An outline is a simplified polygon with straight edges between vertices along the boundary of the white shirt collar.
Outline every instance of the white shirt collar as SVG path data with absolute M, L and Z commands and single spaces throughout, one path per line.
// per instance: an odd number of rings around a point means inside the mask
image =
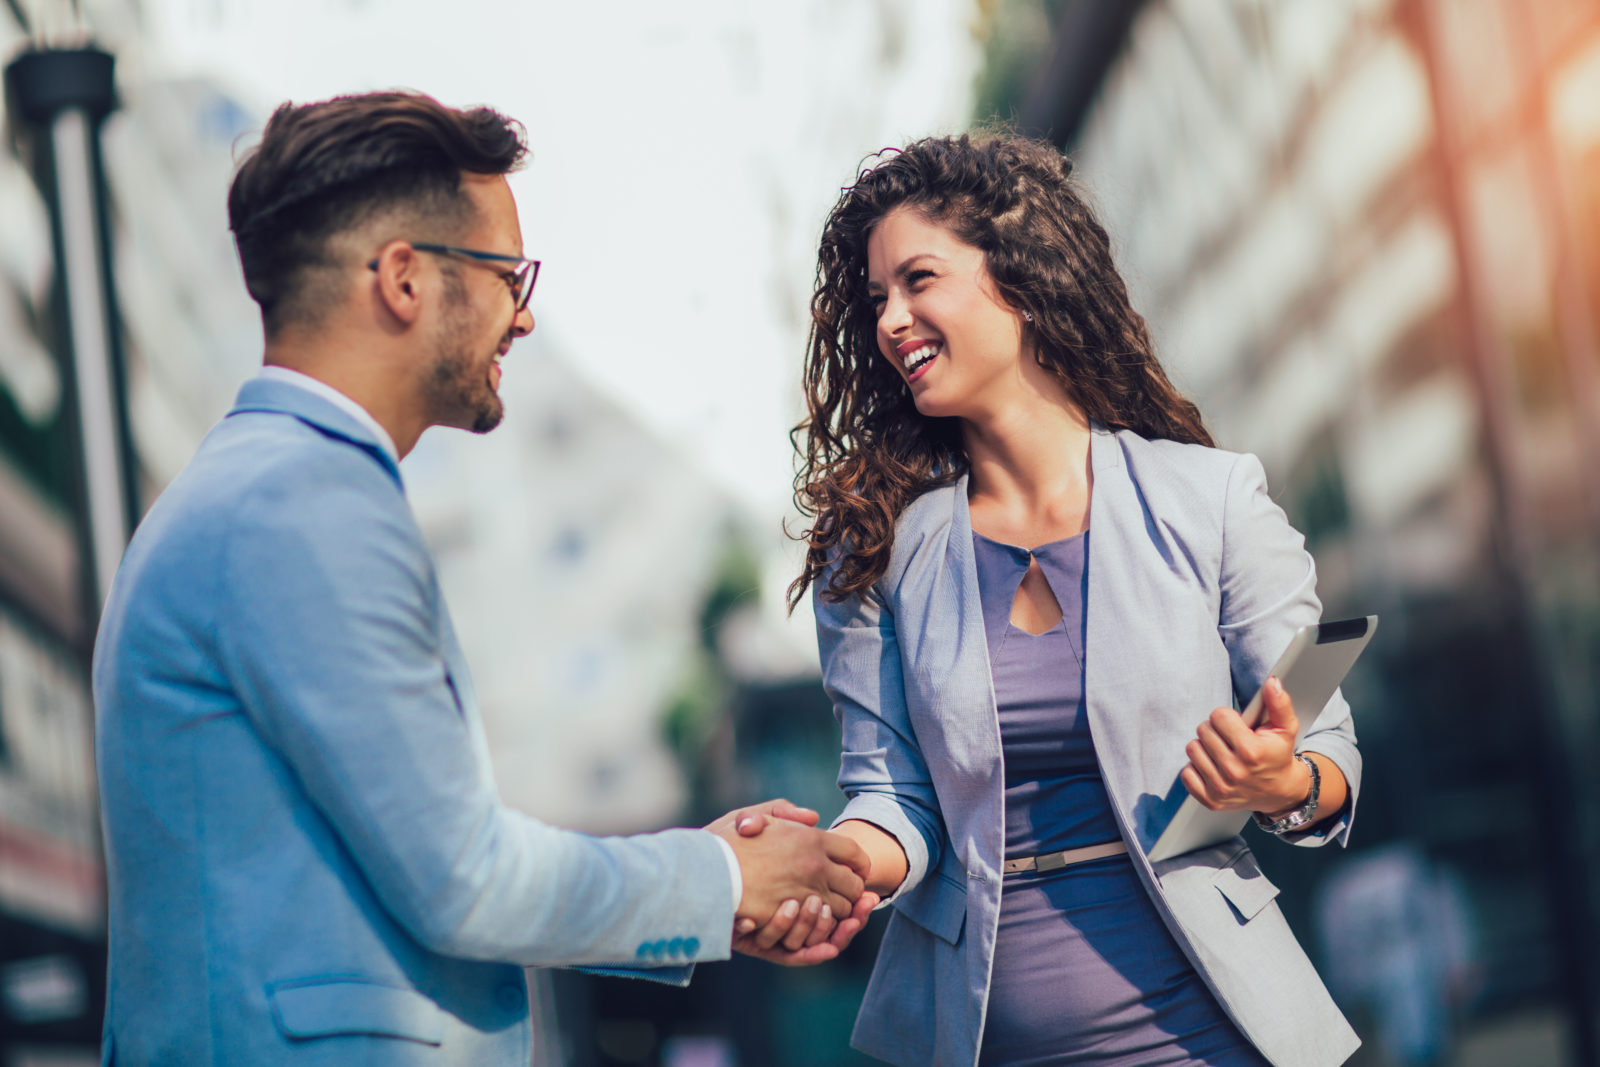
M 366 409 L 346 395 L 326 383 L 305 374 L 281 366 L 264 365 L 259 373 L 259 378 L 297 386 L 325 399 L 349 415 L 372 433 L 376 441 L 398 465 L 399 459 L 397 449 L 391 436 Z

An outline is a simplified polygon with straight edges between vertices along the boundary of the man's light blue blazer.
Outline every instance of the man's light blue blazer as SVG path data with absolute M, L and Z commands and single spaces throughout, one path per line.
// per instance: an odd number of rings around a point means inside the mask
M 1343 1062 L 1359 1043 L 1294 938 L 1243 838 L 1153 865 L 1146 855 L 1186 794 L 1177 779 L 1196 728 L 1215 706 L 1237 706 L 1254 694 L 1295 630 L 1320 618 L 1314 567 L 1301 538 L 1267 495 L 1262 465 L 1252 456 L 1096 429 L 1092 437 L 1085 693 L 1095 749 L 1123 838 L 1160 915 L 1230 1017 L 1275 1067 L 1325 1067 Z M 863 818 L 895 836 L 906 852 L 910 872 L 891 901 L 894 909 L 852 1040 L 856 1047 L 895 1064 L 972 1066 L 978 1058 L 1000 907 L 1004 833 L 1001 744 L 963 480 L 915 499 L 900 518 L 888 571 L 866 594 L 837 603 L 815 594 L 823 675 L 842 729 L 841 786 L 850 798 L 838 821 Z M 1359 790 L 1361 765 L 1347 704 L 1338 694 L 1299 745 L 1330 757 L 1350 783 L 1350 806 L 1330 827 L 1292 841 L 1307 846 L 1346 839 Z
M 109 886 L 110 957 L 103 1059 L 116 1064 L 528 1064 L 532 1039 L 523 965 L 653 966 L 728 957 L 734 907 L 722 845 L 702 830 L 676 830 L 630 838 L 597 838 L 551 828 L 499 805 L 478 710 L 427 548 L 406 502 L 398 468 L 365 428 L 330 402 L 294 385 L 257 379 L 244 385 L 235 406 L 151 510 L 132 540 L 104 611 L 94 661 L 98 762 Z M 684 967 L 656 973 L 684 982 Z

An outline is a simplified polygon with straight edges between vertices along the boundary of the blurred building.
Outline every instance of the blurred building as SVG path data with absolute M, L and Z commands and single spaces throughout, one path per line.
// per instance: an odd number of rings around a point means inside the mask
M 1278 498 L 1315 553 L 1328 616 L 1380 612 L 1379 638 L 1349 686 L 1368 767 L 1355 848 L 1401 841 L 1459 876 L 1476 931 L 1479 982 L 1452 1005 L 1467 1041 L 1514 1020 L 1549 1019 L 1545 1049 L 1522 1048 L 1515 1063 L 1595 1062 L 1600 793 L 1591 769 L 1600 755 L 1600 74 L 1600 5 L 1579 0 L 1352 0 L 1336 3 L 1201 0 L 1001 2 L 989 6 L 998 26 L 985 104 L 1068 148 L 1119 249 L 1119 262 L 1167 365 L 1224 446 L 1259 453 Z M 1304 934 L 1330 858 L 1261 850 L 1295 889 L 1285 907 Z
M 77 1053 L 96 1063 L 103 997 L 104 887 L 93 764 L 88 662 L 93 630 L 80 462 L 57 324 L 61 304 L 47 206 L 26 164 L 26 133 L 9 107 L 0 160 L 0 396 L 0 1063 Z M 221 214 L 224 189 L 243 116 L 221 93 L 202 84 L 149 85 L 124 76 L 119 110 L 106 122 L 102 138 L 120 294 L 121 345 L 136 454 L 136 479 L 144 504 L 177 471 L 205 429 L 220 415 L 259 336 L 242 294 Z M 0 54 L 7 62 L 30 45 L 82 42 L 88 27 L 77 5 L 42 3 L 0 9 Z M 139 69 L 136 5 L 107 3 L 88 12 L 101 42 L 115 46 L 124 72 Z

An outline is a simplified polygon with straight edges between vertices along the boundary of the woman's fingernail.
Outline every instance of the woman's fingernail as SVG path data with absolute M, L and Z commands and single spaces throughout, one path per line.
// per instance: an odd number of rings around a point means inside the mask
M 808 914 L 815 915 L 819 913 L 822 905 L 820 898 L 814 896 L 807 898 L 805 907 Z
M 832 918 L 831 906 L 824 904 L 821 909 L 821 914 L 820 916 L 824 921 Z
M 798 914 L 800 905 L 798 901 L 792 899 L 785 902 L 780 909 L 779 914 L 786 918 L 793 918 Z
M 737 927 L 739 934 L 748 934 L 755 930 L 756 924 L 754 920 L 746 918 L 739 920 Z

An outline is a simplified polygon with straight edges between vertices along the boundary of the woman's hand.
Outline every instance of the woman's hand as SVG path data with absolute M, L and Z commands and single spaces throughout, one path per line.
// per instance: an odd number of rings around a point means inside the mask
M 1198 727 L 1197 738 L 1185 747 L 1190 763 L 1179 776 L 1188 790 L 1204 807 L 1215 811 L 1250 810 L 1273 816 L 1293 809 L 1304 803 L 1310 792 L 1310 771 L 1293 752 L 1300 725 L 1291 700 L 1277 677 L 1271 677 L 1264 686 L 1265 719 L 1253 729 L 1246 726 L 1241 715 L 1233 708 L 1218 708 Z M 1326 785 L 1319 809 L 1334 812 L 1343 804 L 1343 788 L 1336 803 L 1327 794 Z M 1319 770 L 1328 765 L 1326 760 L 1319 763 Z
M 824 962 L 837 956 L 861 929 L 880 899 L 876 893 L 864 890 L 849 915 L 837 920 L 829 907 L 815 894 L 802 901 L 791 899 L 783 903 L 767 923 L 758 927 L 756 920 L 745 918 L 736 921 L 733 950 L 787 966 L 805 966 Z M 816 812 L 794 806 L 785 801 L 776 801 L 756 808 L 729 813 L 737 833 L 745 837 L 755 837 L 765 829 L 769 818 L 786 818 L 813 826 L 817 820 Z
M 868 890 L 858 898 L 850 915 L 837 921 L 817 896 L 808 897 L 804 903 L 788 900 L 768 923 L 758 928 L 752 919 L 742 919 L 736 924 L 733 950 L 785 966 L 803 966 L 816 964 L 835 958 L 864 926 L 879 901 L 878 895 Z

